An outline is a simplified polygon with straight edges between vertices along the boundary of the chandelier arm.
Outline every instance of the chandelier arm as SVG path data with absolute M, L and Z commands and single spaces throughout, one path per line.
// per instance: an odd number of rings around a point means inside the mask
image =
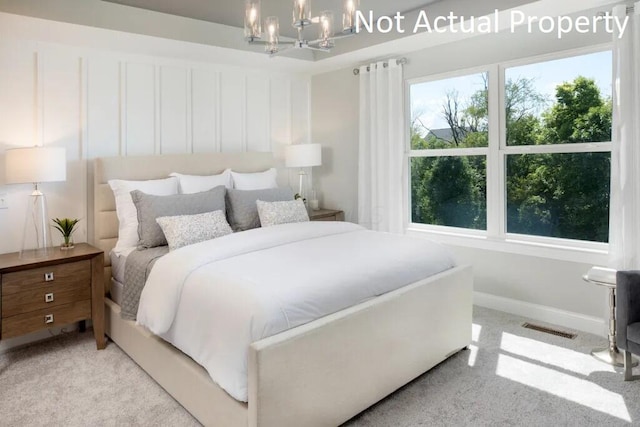
M 315 51 L 330 52 L 331 49 L 330 48 L 322 47 L 317 45 L 313 45 L 309 43 L 304 47 L 307 49 L 313 50 Z
M 323 39 L 316 39 L 314 40 L 307 41 L 305 42 L 309 45 L 316 45 L 320 43 Z
M 269 42 L 262 40 L 249 40 L 247 41 L 249 45 L 257 45 L 264 46 L 270 44 Z M 296 45 L 298 41 L 279 41 L 278 45 L 281 46 L 291 47 Z
M 335 34 L 328 38 L 328 40 L 332 40 L 330 41 L 347 38 L 352 36 L 356 34 L 355 33 L 351 33 L 349 34 Z M 324 40 L 322 39 L 316 39 L 314 40 L 306 41 L 309 45 L 316 44 L 318 44 Z

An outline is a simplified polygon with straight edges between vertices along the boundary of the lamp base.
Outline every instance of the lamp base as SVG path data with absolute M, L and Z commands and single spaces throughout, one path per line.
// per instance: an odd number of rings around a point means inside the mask
M 299 188 L 298 193 L 300 197 L 304 200 L 306 199 L 306 189 L 305 187 L 307 174 L 303 168 L 300 168 L 299 173 Z
M 29 197 L 24 227 L 22 244 L 20 254 L 20 258 L 27 259 L 41 258 L 46 257 L 52 253 L 52 247 L 51 236 L 49 230 L 49 221 L 46 198 L 36 185 L 34 191 Z
M 53 253 L 52 248 L 41 248 L 39 249 L 24 249 L 20 251 L 19 256 L 20 259 L 30 260 L 31 259 L 39 259 L 46 258 Z

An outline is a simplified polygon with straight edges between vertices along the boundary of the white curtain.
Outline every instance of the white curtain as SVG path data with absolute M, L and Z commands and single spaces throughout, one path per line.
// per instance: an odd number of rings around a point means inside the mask
M 629 22 L 623 34 L 614 33 L 614 65 L 613 126 L 611 166 L 610 237 L 610 267 L 617 269 L 640 269 L 640 76 L 640 2 L 637 2 L 629 16 Z M 626 5 L 619 5 L 614 8 L 613 15 L 623 21 L 627 15 Z
M 379 62 L 361 67 L 359 77 L 360 95 L 359 158 L 358 183 L 358 223 L 373 230 L 400 233 L 404 232 L 404 213 L 406 174 L 404 151 L 403 76 L 402 66 L 394 58 L 385 63 Z

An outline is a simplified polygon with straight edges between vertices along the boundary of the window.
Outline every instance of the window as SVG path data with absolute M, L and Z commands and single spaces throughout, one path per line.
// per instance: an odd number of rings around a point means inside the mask
M 495 65 L 484 72 L 429 81 L 414 81 L 409 83 L 410 112 L 411 220 L 428 228 L 446 226 L 461 229 L 486 230 L 486 235 L 495 238 L 547 239 L 552 238 L 570 239 L 577 245 L 588 242 L 607 243 L 608 237 L 610 163 L 612 116 L 611 110 L 612 54 L 610 50 L 514 66 Z
M 449 79 L 413 84 L 410 88 L 411 116 L 410 141 L 411 147 L 411 176 L 412 222 L 417 223 L 486 230 L 486 162 L 488 142 L 488 107 L 487 90 L 488 74 L 484 72 Z
M 504 101 L 506 129 L 506 162 L 507 232 L 587 241 L 608 242 L 608 234 L 610 166 L 612 53 L 607 51 L 505 69 Z

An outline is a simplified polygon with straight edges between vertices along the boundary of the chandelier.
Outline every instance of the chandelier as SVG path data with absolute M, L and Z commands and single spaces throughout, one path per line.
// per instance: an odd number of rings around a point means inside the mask
M 263 37 L 261 18 L 261 0 L 246 0 L 246 4 L 244 26 L 245 40 L 250 44 L 264 45 L 267 53 L 274 55 L 289 48 L 309 49 L 328 52 L 333 47 L 336 39 L 352 36 L 356 33 L 355 18 L 360 0 L 345 0 L 342 18 L 342 31 L 337 34 L 333 32 L 334 20 L 333 11 L 322 11 L 319 16 L 311 17 L 310 0 L 293 0 L 293 15 L 292 26 L 298 30 L 298 36 L 296 40 L 281 41 L 279 31 L 279 19 L 275 16 L 269 16 L 264 21 L 265 32 Z M 306 28 L 318 24 L 318 34 L 316 39 L 310 40 L 305 39 L 304 32 Z

